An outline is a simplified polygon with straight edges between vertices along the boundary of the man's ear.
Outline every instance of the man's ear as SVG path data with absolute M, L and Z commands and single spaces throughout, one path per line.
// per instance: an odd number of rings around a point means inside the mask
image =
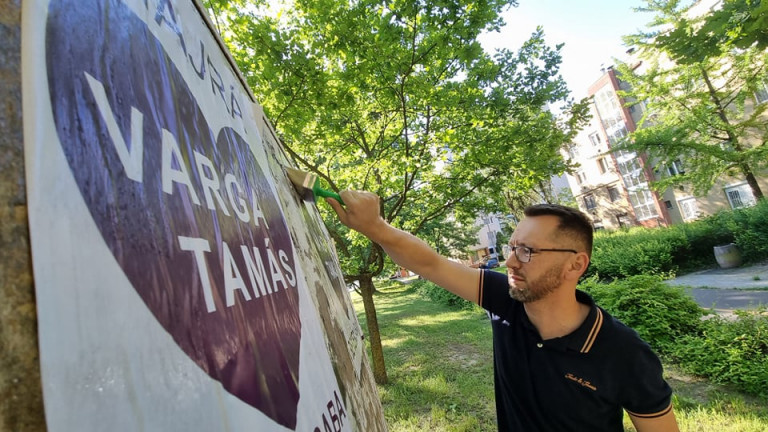
M 587 269 L 590 263 L 590 259 L 588 255 L 583 252 L 579 252 L 572 258 L 569 265 L 567 269 L 567 277 L 574 280 L 578 281 Z

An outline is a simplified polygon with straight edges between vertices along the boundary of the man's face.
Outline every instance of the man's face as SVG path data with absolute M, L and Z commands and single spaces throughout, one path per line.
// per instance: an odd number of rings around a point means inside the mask
M 529 262 L 524 263 L 517 259 L 515 253 L 511 253 L 505 262 L 507 269 L 509 284 L 509 293 L 512 298 L 522 302 L 532 302 L 542 299 L 562 285 L 563 277 L 563 269 L 566 262 L 570 258 L 570 254 L 558 252 L 547 252 L 537 253 L 533 252 Z M 558 219 L 554 216 L 538 216 L 526 218 L 519 223 L 510 241 L 510 246 L 526 246 L 534 249 L 549 248 L 562 248 L 567 247 L 555 242 Z

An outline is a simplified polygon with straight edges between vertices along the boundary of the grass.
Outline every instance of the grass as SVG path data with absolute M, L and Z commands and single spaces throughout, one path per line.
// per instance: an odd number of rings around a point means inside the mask
M 478 308 L 471 310 L 457 310 L 423 299 L 405 285 L 394 282 L 380 282 L 375 299 L 389 383 L 378 387 L 389 432 L 413 432 L 436 431 L 455 432 L 496 431 L 494 398 L 491 331 L 485 313 Z M 668 380 L 675 391 L 674 404 L 681 431 L 754 432 L 768 430 L 768 401 L 750 398 L 729 389 L 682 373 L 672 365 L 665 365 Z M 361 298 L 353 292 L 352 299 L 363 329 L 367 333 Z M 629 420 L 625 418 L 625 430 L 634 431 Z

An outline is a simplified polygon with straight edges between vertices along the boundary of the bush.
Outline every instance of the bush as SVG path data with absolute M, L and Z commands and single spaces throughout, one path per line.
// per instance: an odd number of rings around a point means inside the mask
M 594 298 L 595 302 L 616 318 L 637 331 L 641 338 L 647 342 L 659 353 L 669 352 L 682 336 L 699 333 L 703 311 L 682 288 L 669 286 L 658 276 L 640 275 L 608 283 L 601 283 L 594 277 L 583 282 L 580 287 Z
M 735 322 L 718 316 L 702 321 L 703 311 L 682 288 L 667 286 L 659 276 L 641 275 L 606 283 L 600 282 L 596 276 L 583 282 L 579 287 L 594 298 L 595 302 L 615 317 L 636 330 L 641 337 L 660 353 L 669 355 L 686 372 L 706 377 L 717 383 L 733 384 L 741 391 L 768 398 L 768 315 L 759 313 L 738 311 Z
M 681 337 L 672 350 L 672 356 L 686 372 L 708 377 L 715 382 L 732 384 L 741 390 L 759 396 L 768 397 L 768 316 L 743 312 L 738 312 L 737 318 L 734 322 L 718 316 L 702 323 L 703 329 L 700 333 Z
M 460 309 L 471 309 L 475 307 L 475 304 L 464 299 L 426 280 L 420 279 L 412 283 L 412 287 L 419 295 L 423 297 L 441 304 Z
M 680 272 L 688 272 L 714 266 L 716 262 L 713 250 L 714 246 L 735 243 L 742 253 L 745 262 L 758 262 L 768 258 L 768 200 L 763 200 L 757 205 L 750 208 L 720 212 L 701 220 L 665 228 L 635 228 L 610 232 L 599 232 L 595 234 L 592 262 L 587 272 L 586 277 L 597 275 L 604 280 L 643 274 L 664 275 Z
M 746 261 L 752 262 L 768 256 L 768 200 L 763 200 L 760 205 L 747 209 L 740 210 L 733 212 L 734 237 L 734 241 L 741 251 Z
M 634 228 L 629 230 L 607 233 L 598 233 L 595 237 L 592 259 L 592 263 L 588 271 L 589 275 L 598 274 L 601 278 L 610 279 L 642 274 L 649 274 L 662 275 L 677 271 L 676 257 L 686 254 L 688 242 L 681 230 L 663 229 Z

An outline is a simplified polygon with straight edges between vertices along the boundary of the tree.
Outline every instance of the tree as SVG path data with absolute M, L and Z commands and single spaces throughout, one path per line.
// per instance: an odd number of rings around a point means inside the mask
M 646 104 L 646 111 L 638 129 L 621 148 L 643 151 L 663 166 L 680 160 L 685 168 L 685 175 L 668 177 L 654 185 L 659 189 L 682 183 L 691 183 L 696 194 L 705 194 L 724 176 L 744 176 L 757 200 L 763 198 L 763 193 L 756 180 L 755 173 L 764 170 L 768 161 L 768 123 L 765 116 L 768 105 L 756 103 L 755 94 L 768 80 L 765 27 L 754 29 L 755 22 L 764 22 L 766 6 L 752 0 L 730 0 L 724 2 L 723 9 L 701 17 L 691 17 L 679 0 L 647 0 L 647 6 L 639 10 L 657 14 L 650 25 L 661 30 L 632 35 L 625 38 L 626 43 L 637 47 L 644 66 L 638 69 L 637 64 L 623 64 L 619 66 L 621 78 L 629 83 L 631 89 L 621 95 Z
M 574 207 L 578 207 L 570 189 L 566 188 L 559 191 L 556 191 L 552 182 L 547 179 L 539 179 L 530 189 L 524 190 L 506 189 L 502 194 L 506 205 L 510 213 L 517 220 L 522 220 L 524 216 L 524 211 L 526 207 L 536 204 L 559 204 Z
M 676 45 L 678 49 L 686 50 L 693 46 L 697 46 L 704 51 L 715 54 L 724 48 L 746 49 L 754 46 L 761 49 L 768 47 L 768 3 L 761 0 L 725 0 L 720 8 L 703 17 L 701 25 L 693 34 L 686 34 L 677 30 L 661 37 L 667 38 L 670 45 Z
M 249 1 L 208 1 L 231 52 L 295 162 L 303 169 L 315 172 L 334 189 L 351 188 L 371 190 L 382 197 L 381 214 L 390 224 L 425 238 L 437 247 L 444 247 L 449 216 L 457 223 L 473 220 L 478 210 L 498 206 L 498 188 L 564 168 L 564 164 L 543 159 L 557 154 L 561 142 L 545 137 L 568 136 L 570 131 L 551 132 L 552 128 L 581 124 L 583 120 L 571 117 L 558 124 L 545 105 L 566 100 L 569 93 L 558 73 L 560 47 L 546 47 L 540 28 L 518 52 L 502 51 L 491 57 L 476 41 L 481 31 L 500 28 L 500 12 L 515 1 L 487 0 L 480 3 L 468 0 L 384 1 L 299 0 L 275 14 L 265 15 Z M 375 380 L 384 384 L 387 379 L 375 309 L 373 278 L 386 269 L 385 255 L 380 247 L 338 223 L 335 217 L 325 217 L 328 228 L 337 245 L 346 281 L 359 281 L 369 331 Z M 572 117 L 584 114 L 577 107 Z

